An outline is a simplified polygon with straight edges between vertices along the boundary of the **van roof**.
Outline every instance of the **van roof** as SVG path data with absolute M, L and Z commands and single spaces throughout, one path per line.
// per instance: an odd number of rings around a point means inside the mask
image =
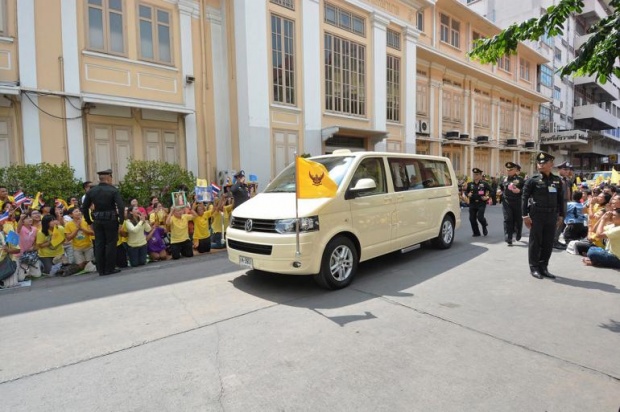
M 319 158 L 339 156 L 363 157 L 368 156 L 414 156 L 418 158 L 425 159 L 447 160 L 448 158 L 443 156 L 425 155 L 409 153 L 386 152 L 368 151 L 351 151 L 348 149 L 338 149 L 330 154 L 312 156 L 312 158 Z

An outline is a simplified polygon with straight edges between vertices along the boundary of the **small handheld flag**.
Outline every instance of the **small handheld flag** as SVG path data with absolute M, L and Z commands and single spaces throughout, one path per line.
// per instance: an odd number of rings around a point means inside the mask
M 7 211 L 1 214 L 0 215 L 0 224 L 2 224 L 6 222 L 9 218 L 9 212 Z
M 6 239 L 7 243 L 14 245 L 18 245 L 19 243 L 19 237 L 15 231 L 11 230 L 7 235 Z
M 22 191 L 18 191 L 18 192 L 14 194 L 14 201 L 16 205 L 20 205 L 26 201 L 27 199 L 26 197 Z
M 211 189 L 214 194 L 217 195 L 220 193 L 221 189 L 219 186 L 212 182 L 211 185 Z

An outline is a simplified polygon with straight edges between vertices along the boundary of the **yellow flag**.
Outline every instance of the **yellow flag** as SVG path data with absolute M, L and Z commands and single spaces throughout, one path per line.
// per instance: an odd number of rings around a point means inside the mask
M 296 178 L 297 198 L 312 198 L 335 197 L 338 188 L 337 184 L 331 179 L 326 168 L 322 164 L 300 157 L 296 157 Z
M 614 168 L 612 168 L 611 182 L 613 185 L 613 183 L 617 184 L 620 183 L 620 172 L 616 171 L 614 166 Z
M 600 175 L 596 178 L 595 182 L 595 186 L 600 186 L 600 185 L 603 181 L 603 177 L 604 176 Z
M 196 185 L 196 187 L 208 187 L 207 181 L 208 180 L 204 179 L 197 178 Z
M 578 175 L 576 178 L 576 184 L 580 185 L 582 183 L 580 178 Z
M 574 183 L 572 187 L 572 192 L 575 192 L 579 190 L 577 185 Z
M 37 193 L 30 207 L 32 209 L 38 209 L 44 204 L 41 200 L 41 192 L 37 192 Z

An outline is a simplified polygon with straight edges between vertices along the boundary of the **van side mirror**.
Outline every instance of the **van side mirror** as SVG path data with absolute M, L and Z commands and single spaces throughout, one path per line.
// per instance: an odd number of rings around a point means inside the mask
M 376 184 L 374 180 L 370 178 L 362 178 L 357 181 L 354 187 L 350 188 L 345 195 L 345 199 L 349 199 L 357 197 L 360 193 L 372 191 L 376 189 Z

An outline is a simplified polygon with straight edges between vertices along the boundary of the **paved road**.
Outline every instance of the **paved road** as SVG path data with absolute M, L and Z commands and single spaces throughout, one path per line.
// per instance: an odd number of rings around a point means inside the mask
M 0 293 L 0 410 L 13 411 L 463 411 L 617 411 L 620 405 L 620 272 L 582 266 L 578 257 L 555 251 L 549 270 L 561 276 L 555 281 L 535 279 L 529 276 L 525 243 L 509 248 L 502 243 L 500 206 L 488 209 L 490 236 L 472 239 L 466 215 L 452 250 L 420 249 L 404 255 L 394 254 L 361 265 L 358 279 L 348 289 L 329 293 L 317 288 L 310 278 L 251 273 L 229 264 L 224 253 L 153 265 L 105 278 L 90 276 L 39 281 L 31 288 Z

